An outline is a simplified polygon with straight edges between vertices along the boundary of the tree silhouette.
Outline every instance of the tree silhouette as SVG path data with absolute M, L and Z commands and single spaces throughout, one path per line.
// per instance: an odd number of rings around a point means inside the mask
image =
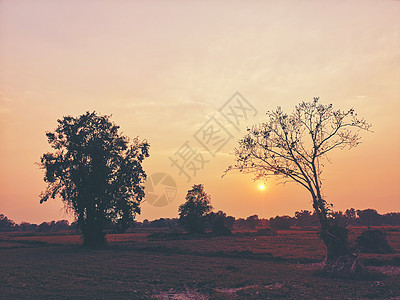
M 274 218 L 270 218 L 270 227 L 276 229 L 290 229 L 290 228 L 294 223 L 294 219 L 289 216 L 283 215 L 285 216 L 277 216 Z
M 358 216 L 359 219 L 359 223 L 363 225 L 367 225 L 369 230 L 371 225 L 381 225 L 380 223 L 381 215 L 374 209 L 367 209 L 363 210 L 357 210 L 356 212 Z
M 122 222 L 126 227 L 132 222 L 136 213 L 140 213 L 140 204 L 144 196 L 144 188 L 143 184 L 146 176 L 141 164 L 148 155 L 149 144 L 145 141 L 139 141 L 137 137 L 131 141 L 125 136 L 119 133 L 119 127 L 110 121 L 110 116 L 98 115 L 95 112 L 91 113 L 87 112 L 75 118 L 70 116 L 64 117 L 58 121 L 58 125 L 54 132 L 46 132 L 48 142 L 55 151 L 43 154 L 40 163 L 41 168 L 45 170 L 44 180 L 48 185 L 45 191 L 41 193 L 41 204 L 51 198 L 60 197 L 67 207 L 73 210 L 83 235 L 84 245 L 91 246 L 98 246 L 106 244 L 104 228 L 108 221 Z
M 207 224 L 211 229 L 212 233 L 218 235 L 229 235 L 232 233 L 228 226 L 229 225 L 233 226 L 233 223 L 229 224 L 229 221 L 232 222 L 232 219 L 228 219 L 227 215 L 221 210 L 220 209 L 217 213 L 212 212 L 208 213 L 206 217 L 207 221 L 206 220 Z M 232 216 L 233 220 L 234 221 L 235 220 Z
M 349 261 L 354 260 L 347 243 L 347 230 L 339 226 L 332 215 L 331 205 L 323 197 L 321 175 L 328 153 L 336 149 L 342 149 L 356 147 L 360 142 L 360 137 L 357 130 L 369 130 L 371 126 L 363 119 L 358 118 L 353 109 L 347 111 L 335 110 L 331 104 L 325 105 L 319 103 L 319 98 L 314 98 L 313 102 L 302 102 L 296 106 L 294 112 L 290 114 L 284 113 L 280 107 L 273 111 L 267 111 L 268 121 L 254 126 L 248 130 L 248 134 L 239 141 L 239 146 L 235 149 L 236 165 L 228 167 L 227 171 L 235 169 L 241 172 L 255 174 L 255 179 L 266 179 L 271 176 L 275 176 L 285 181 L 293 181 L 301 185 L 310 193 L 314 209 L 320 224 L 320 235 L 326 246 L 327 252 L 325 270 L 335 271 L 339 260 Z
M 7 218 L 8 217 L 3 214 L 0 214 L 0 231 L 12 231 L 16 225 L 15 222 Z
M 257 226 L 259 222 L 259 219 L 258 215 L 251 215 L 253 216 L 249 216 L 246 220 L 246 224 L 249 229 L 256 229 Z
M 354 223 L 356 219 L 356 212 L 354 208 L 349 208 L 351 209 L 346 209 L 345 213 L 345 217 L 346 217 L 348 223 L 350 224 L 354 224 Z
M 299 226 L 303 226 L 301 227 L 308 226 L 316 225 L 318 224 L 318 220 L 314 212 L 314 214 L 307 210 L 303 210 L 299 212 L 295 212 L 296 225 Z
M 193 185 L 192 189 L 189 190 L 185 198 L 186 202 L 179 206 L 179 221 L 182 226 L 187 229 L 189 233 L 203 233 L 205 230 L 207 220 L 206 219 L 207 214 L 212 211 L 213 208 L 210 203 L 210 196 L 206 193 L 202 184 Z

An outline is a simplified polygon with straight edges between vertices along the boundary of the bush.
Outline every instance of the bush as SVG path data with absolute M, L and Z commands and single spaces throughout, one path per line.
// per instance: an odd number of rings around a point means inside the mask
M 383 230 L 377 229 L 373 229 L 375 230 L 370 230 L 364 231 L 361 235 L 356 238 L 356 243 L 359 250 L 364 253 L 376 253 L 380 254 L 387 253 L 393 253 L 394 251 L 388 244 L 386 234 Z
M 290 227 L 294 225 L 294 218 L 292 218 L 288 216 L 277 216 L 274 218 L 270 218 L 270 225 L 272 228 L 281 229 L 290 229 Z
M 216 235 L 231 235 L 232 233 L 229 228 L 226 227 L 224 223 L 224 217 L 220 216 L 218 216 L 214 221 L 212 225 L 212 233 Z

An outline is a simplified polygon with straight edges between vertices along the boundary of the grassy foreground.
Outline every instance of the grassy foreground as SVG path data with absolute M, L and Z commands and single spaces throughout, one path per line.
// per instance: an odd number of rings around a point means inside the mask
M 375 270 L 383 271 L 386 275 L 362 280 L 346 280 L 319 278 L 313 275 L 323 257 L 324 250 L 314 231 L 301 231 L 297 230 L 283 231 L 277 236 L 265 237 L 243 236 L 223 237 L 207 237 L 168 239 L 146 238 L 150 231 L 139 230 L 135 233 L 108 236 L 109 247 L 102 249 L 85 249 L 79 246 L 80 239 L 79 235 L 26 236 L 15 234 L 1 234 L 0 239 L 0 299 L 26 298 L 45 299 L 63 298 L 166 299 L 256 299 L 283 298 L 312 299 L 350 299 L 365 298 L 396 299 L 400 298 L 400 268 L 398 264 L 400 254 L 362 255 L 361 258 Z M 396 231 L 388 232 L 388 239 L 395 250 L 400 251 L 400 233 Z

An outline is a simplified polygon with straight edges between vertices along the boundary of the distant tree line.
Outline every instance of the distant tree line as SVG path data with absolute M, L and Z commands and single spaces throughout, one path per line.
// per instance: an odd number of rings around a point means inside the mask
M 236 218 L 228 215 L 222 211 L 214 212 L 209 213 L 206 217 L 206 229 L 211 230 L 214 222 L 218 219 L 223 219 L 225 226 L 231 230 L 240 229 L 254 230 L 258 228 L 272 227 L 278 229 L 288 229 L 293 226 L 302 227 L 309 227 L 318 226 L 318 220 L 316 214 L 306 210 L 298 212 L 292 217 L 287 215 L 274 217 L 267 219 L 258 217 L 258 215 L 253 215 L 246 218 Z M 384 214 L 380 214 L 374 209 L 357 210 L 350 208 L 343 213 L 342 211 L 334 212 L 335 217 L 345 224 L 355 226 L 378 226 L 385 225 L 400 226 L 400 212 L 393 212 Z M 16 223 L 12 220 L 8 219 L 4 214 L 0 214 L 0 231 L 24 231 L 51 232 L 67 230 L 78 230 L 77 222 L 70 223 L 66 220 L 43 222 L 39 225 L 26 222 Z M 130 228 L 166 228 L 175 229 L 181 227 L 177 218 L 160 218 L 150 221 L 146 219 L 142 222 L 135 221 Z M 106 228 L 108 232 L 113 233 L 124 232 L 114 224 L 108 224 Z
M 293 226 L 303 227 L 314 226 L 318 226 L 318 219 L 316 213 L 305 210 L 296 213 L 294 217 L 286 216 L 278 216 L 268 219 L 258 219 L 257 215 L 244 219 L 235 220 L 235 225 L 240 228 L 270 227 L 280 229 L 288 229 Z M 394 212 L 384 214 L 380 214 L 374 209 L 356 210 L 353 208 L 349 208 L 344 213 L 341 211 L 333 212 L 333 217 L 344 225 L 359 226 L 373 226 L 390 225 L 395 226 L 400 225 L 400 213 Z M 255 221 L 257 225 L 253 225 Z
M 14 221 L 7 218 L 4 214 L 0 214 L 0 231 L 28 231 L 47 232 L 56 231 L 73 230 L 77 230 L 77 223 L 75 222 L 70 223 L 68 220 L 63 220 L 47 222 L 43 222 L 39 225 L 37 224 L 26 222 L 22 222 L 19 224 L 15 223 Z

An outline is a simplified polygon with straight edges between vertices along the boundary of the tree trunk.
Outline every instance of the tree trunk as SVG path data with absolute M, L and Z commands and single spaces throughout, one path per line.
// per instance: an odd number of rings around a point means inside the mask
M 86 217 L 83 221 L 82 219 L 79 225 L 82 231 L 83 239 L 83 245 L 87 247 L 102 247 L 106 245 L 106 241 L 103 224 L 96 215 L 96 213 L 90 212 Z
M 352 277 L 356 274 L 367 273 L 366 267 L 359 261 L 357 256 L 352 251 L 349 246 L 348 239 L 348 231 L 345 225 L 339 224 L 338 219 L 330 218 L 319 209 L 319 204 L 323 204 L 323 202 L 318 203 L 314 205 L 320 224 L 320 230 L 319 234 L 327 249 L 324 265 L 322 272 L 330 276 L 346 278 Z
M 320 236 L 324 243 L 327 249 L 326 260 L 329 261 L 335 260 L 341 256 L 352 254 L 348 246 L 348 230 L 344 226 L 340 226 L 334 219 L 326 219 L 321 222 Z
M 103 231 L 103 228 L 97 224 L 89 224 L 91 223 L 83 225 L 82 227 L 83 241 L 83 245 L 89 247 L 102 247 L 106 245 L 106 240 L 105 235 Z

